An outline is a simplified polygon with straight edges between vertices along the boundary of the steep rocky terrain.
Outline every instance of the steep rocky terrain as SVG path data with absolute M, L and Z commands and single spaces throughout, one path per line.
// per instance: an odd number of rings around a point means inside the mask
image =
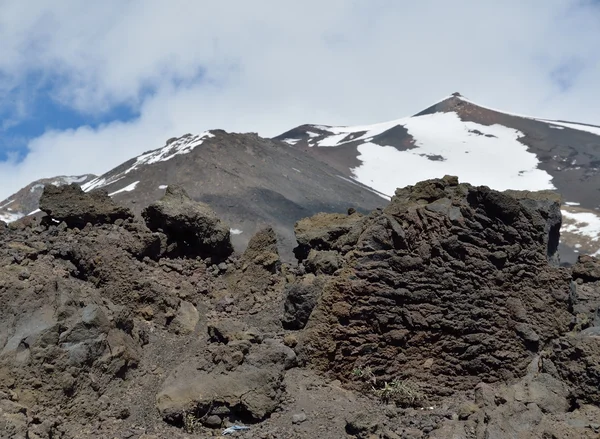
M 254 234 L 243 253 L 233 251 L 230 225 L 208 204 L 195 202 L 182 187 L 168 186 L 162 199 L 134 212 L 116 203 L 104 189 L 85 193 L 76 185 L 46 189 L 40 201 L 45 218 L 27 217 L 0 227 L 0 438 L 131 438 L 140 439 L 212 437 L 280 438 L 594 438 L 600 435 L 600 260 L 583 256 L 572 268 L 558 267 L 556 254 L 561 217 L 556 195 L 546 193 L 502 192 L 460 183 L 453 176 L 399 189 L 387 207 L 364 214 L 351 209 L 319 214 L 295 223 L 297 264 L 281 261 L 277 230 L 266 225 Z

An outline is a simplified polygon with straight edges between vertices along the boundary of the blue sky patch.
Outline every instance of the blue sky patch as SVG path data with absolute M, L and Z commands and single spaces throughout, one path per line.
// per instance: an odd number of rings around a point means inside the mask
M 65 105 L 53 98 L 57 79 L 51 80 L 45 80 L 38 74 L 32 74 L 7 96 L 0 106 L 0 161 L 5 161 L 11 158 L 20 161 L 27 155 L 27 145 L 30 140 L 52 130 L 64 130 L 73 129 L 83 126 L 95 128 L 103 124 L 116 121 L 127 122 L 140 116 L 138 110 L 124 104 L 114 106 L 101 114 L 97 115 L 84 114 Z M 151 94 L 154 90 L 147 90 L 147 94 Z

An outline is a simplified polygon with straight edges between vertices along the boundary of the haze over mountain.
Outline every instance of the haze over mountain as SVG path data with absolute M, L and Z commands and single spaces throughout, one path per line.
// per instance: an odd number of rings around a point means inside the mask
M 89 176 L 35 182 L 0 203 L 0 215 L 8 222 L 35 211 L 40 192 L 35 191 L 42 184 L 76 181 L 87 191 L 103 187 L 118 201 L 130 206 L 137 214 L 142 207 L 159 198 L 168 184 L 181 183 L 194 199 L 208 202 L 234 229 L 234 244 L 241 248 L 262 223 L 271 223 L 282 237 L 282 245 L 289 251 L 294 245 L 292 226 L 295 221 L 320 211 L 341 212 L 350 207 L 365 211 L 382 206 L 397 188 L 445 175 L 457 175 L 461 181 L 488 186 L 496 190 L 557 191 L 564 199 L 561 255 L 564 262 L 573 262 L 577 252 L 600 254 L 600 222 L 598 197 L 600 185 L 600 127 L 572 122 L 546 120 L 499 111 L 476 104 L 458 93 L 454 93 L 413 116 L 379 124 L 349 127 L 308 124 L 294 128 L 270 140 L 251 134 L 232 134 L 216 130 L 169 140 L 164 147 L 140 155 L 96 178 Z

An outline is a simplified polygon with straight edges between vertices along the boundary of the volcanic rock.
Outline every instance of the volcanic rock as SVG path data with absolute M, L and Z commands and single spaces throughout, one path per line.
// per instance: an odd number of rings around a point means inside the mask
M 579 404 L 591 404 L 600 405 L 600 333 L 591 333 L 586 335 L 585 331 L 579 334 L 566 336 L 554 342 L 549 359 L 552 364 L 552 371 L 556 370 L 559 377 L 569 383 L 572 389 L 572 395 Z
M 352 221 L 350 217 L 319 217 L 304 222 L 299 231 L 305 254 L 307 248 L 337 250 L 344 255 L 344 264 L 326 284 L 305 330 L 303 348 L 306 356 L 316 368 L 331 371 L 341 379 L 353 380 L 352 370 L 369 366 L 382 381 L 408 377 L 424 383 L 431 393 L 441 395 L 472 387 L 479 381 L 493 382 L 523 376 L 534 354 L 548 341 L 565 332 L 571 319 L 568 309 L 570 277 L 568 271 L 550 266 L 548 262 L 548 247 L 553 238 L 555 220 L 544 214 L 554 208 L 552 203 L 530 203 L 487 188 L 460 184 L 454 176 L 419 183 L 397 191 L 391 202 L 383 211 Z M 353 249 L 345 252 L 342 247 L 355 242 Z M 323 223 L 338 225 L 324 227 Z
M 84 228 L 87 223 L 95 224 L 113 223 L 117 220 L 132 218 L 133 214 L 128 208 L 117 205 L 109 196 L 106 190 L 100 189 L 85 193 L 78 184 L 73 183 L 69 185 L 58 186 L 50 185 L 45 186 L 39 202 L 40 209 L 53 219 L 60 222 L 64 221 L 68 227 Z
M 209 257 L 223 260 L 233 252 L 233 248 L 231 244 L 229 227 L 222 222 L 208 205 L 192 200 L 183 188 L 175 185 L 167 187 L 165 195 L 158 201 L 147 207 L 142 213 L 148 227 L 154 231 L 160 231 L 166 234 L 169 240 L 169 255 L 177 255 Z

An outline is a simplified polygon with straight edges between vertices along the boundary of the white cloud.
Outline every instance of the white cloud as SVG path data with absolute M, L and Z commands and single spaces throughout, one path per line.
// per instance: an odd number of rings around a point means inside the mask
M 483 104 L 520 113 L 600 124 L 598 79 L 600 75 L 600 28 L 596 25 L 600 12 L 592 4 L 563 0 L 504 1 L 428 0 L 413 2 L 339 0 L 291 2 L 276 0 L 235 1 L 147 0 L 84 2 L 77 0 L 0 0 L 0 76 L 6 79 L 0 89 L 0 98 L 32 72 L 60 79 L 53 97 L 66 105 L 96 115 L 120 103 L 140 111 L 140 118 L 127 123 L 117 122 L 96 128 L 46 133 L 29 144 L 31 152 L 22 163 L 0 163 L 0 199 L 36 178 L 59 174 L 100 173 L 143 151 L 161 146 L 167 137 L 214 128 L 274 135 L 305 122 L 336 124 L 362 124 L 394 119 L 414 113 L 455 90 Z M 564 93 L 551 73 L 576 61 L 578 74 Z

